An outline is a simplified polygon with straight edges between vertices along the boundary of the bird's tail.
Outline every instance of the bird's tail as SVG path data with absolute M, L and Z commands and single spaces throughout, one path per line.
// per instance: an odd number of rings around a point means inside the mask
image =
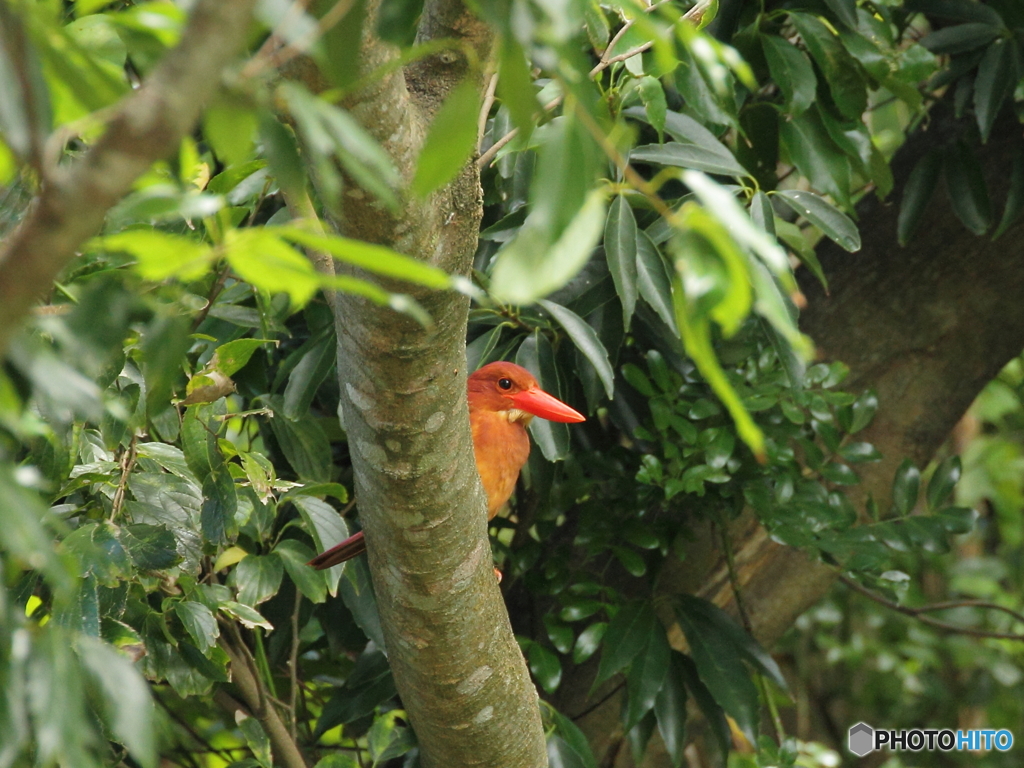
M 340 543 L 311 559 L 307 564 L 317 570 L 322 570 L 333 566 L 351 559 L 366 551 L 365 539 L 362 530 Z

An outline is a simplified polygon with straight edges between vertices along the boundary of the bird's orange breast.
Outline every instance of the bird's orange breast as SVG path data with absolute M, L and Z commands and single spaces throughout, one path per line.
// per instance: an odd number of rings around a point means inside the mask
M 476 464 L 488 501 L 488 519 L 493 518 L 513 493 L 520 470 L 527 460 L 530 450 L 529 437 L 522 421 L 509 421 L 508 411 L 498 411 L 470 408 L 470 418 Z

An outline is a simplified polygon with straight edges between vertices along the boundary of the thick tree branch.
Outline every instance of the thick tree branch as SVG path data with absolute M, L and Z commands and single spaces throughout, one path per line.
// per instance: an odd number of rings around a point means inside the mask
M 424 766 L 492 766 L 496 768 L 536 768 L 547 763 L 537 695 L 512 632 L 493 572 L 482 493 L 471 446 L 466 399 L 465 341 L 468 301 L 459 295 L 419 292 L 416 296 L 437 322 L 432 336 L 408 319 L 351 295 L 338 294 L 335 305 L 342 404 L 375 592 L 396 684 L 417 735 Z M 387 211 L 356 185 L 348 185 L 338 221 L 346 234 L 392 247 L 457 274 L 469 274 L 482 210 L 482 197 L 476 168 L 471 162 L 454 181 L 425 201 L 409 199 L 400 211 Z M 405 182 L 412 178 L 428 121 L 454 85 L 471 76 L 483 87 L 483 73 L 458 49 L 449 49 L 385 76 L 348 98 L 345 105 L 388 151 Z M 491 33 L 458 2 L 427 0 L 418 36 L 421 42 L 450 36 L 474 51 L 477 63 L 486 60 Z M 370 2 L 360 57 L 361 76 L 392 60 L 397 52 L 373 37 L 375 4 Z
M 140 89 L 125 99 L 101 138 L 78 161 L 49 170 L 24 220 L 0 246 L 0 356 L 20 321 L 88 238 L 100 231 L 107 210 L 131 189 L 131 184 L 155 162 L 171 153 L 197 120 L 203 107 L 220 85 L 222 71 L 238 53 L 244 41 L 255 0 L 199 0 L 191 14 L 179 45 L 168 54 Z
M 256 674 L 254 667 L 246 657 L 246 648 L 237 646 L 222 633 L 219 643 L 230 659 L 232 682 L 240 694 L 245 704 L 245 709 L 223 690 L 218 691 L 217 700 L 224 708 L 233 713 L 241 709 L 246 714 L 254 717 L 260 722 L 270 741 L 276 759 L 287 768 L 309 768 L 288 728 L 266 695 Z

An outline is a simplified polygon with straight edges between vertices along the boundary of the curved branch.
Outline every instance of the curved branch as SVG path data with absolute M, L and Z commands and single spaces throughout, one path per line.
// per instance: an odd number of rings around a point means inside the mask
M 243 46 L 255 0 L 200 0 L 193 9 L 178 46 L 169 52 L 140 89 L 125 98 L 109 123 L 105 134 L 77 161 L 51 170 L 25 218 L 0 246 L 0 351 L 2 355 L 17 325 L 89 237 L 100 231 L 107 210 L 131 189 L 132 184 L 156 161 L 172 153 L 197 120 L 204 105 L 219 87 L 222 72 Z

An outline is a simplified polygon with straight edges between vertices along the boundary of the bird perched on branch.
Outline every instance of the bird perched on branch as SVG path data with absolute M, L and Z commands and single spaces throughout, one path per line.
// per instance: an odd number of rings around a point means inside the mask
M 541 389 L 533 376 L 525 368 L 509 362 L 499 361 L 484 366 L 468 377 L 467 390 L 471 428 L 476 464 L 488 500 L 488 520 L 492 519 L 511 496 L 521 469 L 529 456 L 530 444 L 526 428 L 534 416 L 558 422 L 582 422 L 586 418 L 564 403 Z M 363 532 L 359 532 L 311 560 L 308 564 L 319 570 L 341 563 L 364 552 L 366 548 Z

